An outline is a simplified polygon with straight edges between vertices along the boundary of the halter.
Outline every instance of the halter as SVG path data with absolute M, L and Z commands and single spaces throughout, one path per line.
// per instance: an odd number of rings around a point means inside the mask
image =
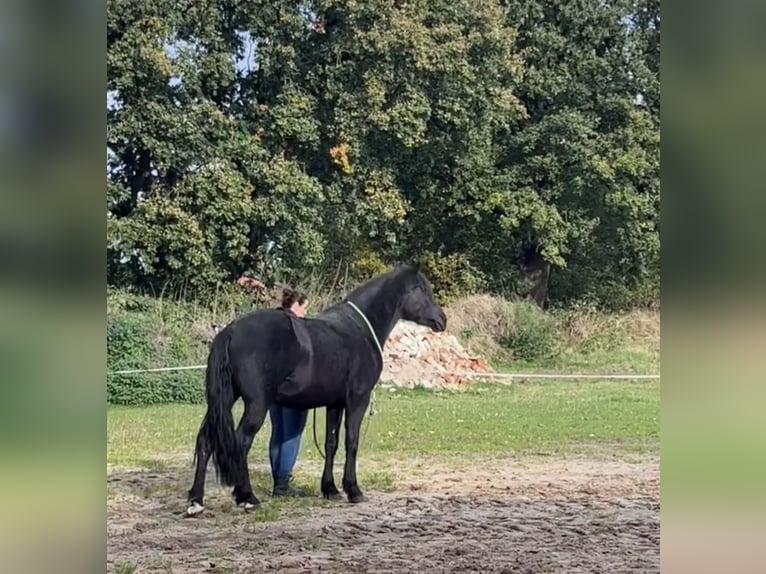
M 384 355 L 382 347 L 375 333 L 373 328 L 365 315 L 354 303 L 349 300 L 345 301 L 360 315 L 366 324 L 379 351 L 381 359 L 383 362 Z

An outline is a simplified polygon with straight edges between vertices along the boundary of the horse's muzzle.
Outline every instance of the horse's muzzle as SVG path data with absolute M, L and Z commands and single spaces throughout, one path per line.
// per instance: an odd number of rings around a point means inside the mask
M 442 332 L 446 330 L 447 323 L 447 319 L 446 315 L 442 309 L 439 310 L 434 319 L 433 318 L 430 325 L 429 325 L 432 330 L 436 332 Z

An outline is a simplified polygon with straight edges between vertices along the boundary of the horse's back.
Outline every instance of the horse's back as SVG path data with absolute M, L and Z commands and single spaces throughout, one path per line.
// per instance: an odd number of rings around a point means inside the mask
M 264 400 L 273 394 L 277 381 L 283 380 L 293 368 L 295 342 L 288 316 L 284 311 L 275 309 L 253 311 L 237 319 L 228 325 L 219 335 L 228 337 L 229 359 L 233 371 L 238 393 L 245 401 L 254 400 Z
M 348 374 L 348 353 L 343 343 L 342 334 L 326 322 L 319 319 L 304 319 L 292 318 L 292 324 L 295 335 L 295 345 L 298 357 L 294 369 L 283 382 L 279 384 L 276 399 L 280 404 L 295 408 L 313 408 L 329 405 L 343 404 Z
M 237 319 L 228 326 L 230 341 L 230 351 L 233 355 L 242 356 L 257 354 L 264 357 L 279 354 L 278 352 L 287 348 L 291 343 L 291 330 L 289 318 L 284 311 L 276 309 L 265 309 L 251 312 Z
M 296 408 L 312 408 L 343 400 L 347 375 L 346 357 L 347 353 L 338 330 L 323 320 L 310 318 L 302 319 L 279 309 L 267 309 L 252 312 L 237 319 L 227 326 L 229 341 L 229 353 L 233 368 L 238 375 L 239 390 L 243 397 L 261 396 L 261 390 L 281 404 Z
M 363 345 L 362 338 L 353 329 L 349 330 L 347 321 L 341 316 L 323 314 L 316 318 L 298 318 L 280 309 L 266 309 L 249 313 L 232 322 L 219 335 L 229 337 L 229 355 L 234 369 L 238 374 L 240 392 L 243 397 L 260 395 L 263 390 L 281 405 L 303 409 L 342 404 L 346 399 L 349 381 Z

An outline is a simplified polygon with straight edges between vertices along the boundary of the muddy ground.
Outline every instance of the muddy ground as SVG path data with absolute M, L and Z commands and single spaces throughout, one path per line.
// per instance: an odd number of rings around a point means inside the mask
M 206 512 L 196 518 L 183 518 L 184 497 L 191 475 L 189 467 L 170 468 L 159 471 L 118 469 L 108 470 L 108 528 L 107 571 L 118 573 L 184 573 L 331 572 L 336 573 L 465 572 L 500 573 L 659 572 L 659 459 L 646 457 L 636 461 L 573 459 L 487 459 L 457 466 L 437 461 L 392 461 L 389 465 L 397 475 L 392 493 L 367 489 L 368 502 L 358 505 L 309 498 L 277 506 L 260 487 L 256 492 L 265 505 L 249 514 L 234 507 L 226 492 L 209 480 Z

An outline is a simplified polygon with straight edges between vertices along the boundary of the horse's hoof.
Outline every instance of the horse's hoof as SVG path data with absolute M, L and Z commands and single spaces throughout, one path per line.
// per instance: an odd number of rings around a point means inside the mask
M 328 500 L 335 501 L 340 500 L 342 497 L 340 493 L 341 492 L 336 491 L 334 492 L 323 493 L 323 497 Z
M 236 506 L 243 508 L 246 512 L 253 509 L 260 505 L 260 502 L 255 495 L 251 492 L 243 496 L 239 495 L 235 491 L 234 495 L 235 501 Z
M 197 516 L 204 511 L 204 506 L 203 506 L 197 502 L 191 502 L 186 511 L 186 516 L 189 517 Z
M 243 500 L 237 501 L 237 506 L 243 508 L 245 512 L 247 512 L 256 508 L 260 505 L 260 501 L 253 495 L 252 495 Z
M 260 505 L 260 501 L 256 499 L 250 499 L 237 503 L 237 506 L 241 508 L 246 512 L 252 510 L 256 508 Z
M 360 493 L 353 495 L 349 495 L 348 498 L 349 502 L 355 504 L 365 502 L 367 501 L 367 498 L 361 493 Z

